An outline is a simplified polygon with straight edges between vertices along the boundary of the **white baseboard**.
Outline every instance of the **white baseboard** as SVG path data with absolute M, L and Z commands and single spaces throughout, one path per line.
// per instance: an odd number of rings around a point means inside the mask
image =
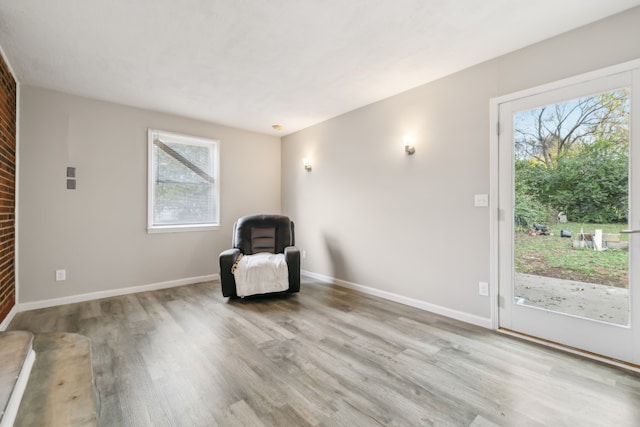
M 5 318 L 1 323 L 0 321 L 0 332 L 5 331 L 13 319 L 18 310 L 16 305 L 14 305 Z
M 5 330 L 17 312 L 25 311 L 87 301 L 123 295 L 168 288 L 220 279 L 218 274 L 194 277 L 132 287 L 83 294 L 66 297 L 16 304 L 0 325 L 0 331 Z M 302 270 L 301 274 L 324 283 L 331 284 L 359 291 L 364 293 L 444 316 L 486 328 L 491 329 L 491 319 L 478 316 L 444 307 L 390 292 L 338 279 L 329 276 Z
M 219 274 L 211 274 L 213 275 L 200 276 L 138 286 L 95 292 L 82 294 L 65 297 L 17 304 L 17 310 L 18 312 L 50 307 L 93 300 L 136 293 L 163 289 L 215 280 L 219 280 Z
M 394 293 L 354 283 L 345 281 L 328 276 L 303 270 L 301 274 L 324 283 L 331 284 L 359 291 L 364 293 L 430 312 L 458 320 L 467 323 L 490 329 L 492 328 L 492 323 L 490 318 L 486 318 L 455 310 L 444 307 Z

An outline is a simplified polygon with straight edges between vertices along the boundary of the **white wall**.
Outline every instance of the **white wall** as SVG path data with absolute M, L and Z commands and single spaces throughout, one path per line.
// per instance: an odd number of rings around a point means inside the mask
M 240 216 L 254 213 L 281 212 L 280 165 L 281 154 L 279 138 L 165 114 L 143 110 L 22 85 L 20 89 L 19 115 L 19 269 L 18 273 L 19 303 L 24 303 L 209 275 L 218 273 L 218 254 L 230 246 L 232 224 Z M 147 193 L 147 127 L 221 140 L 221 227 L 219 231 L 154 234 L 146 233 Z M 77 167 L 77 191 L 66 190 L 66 166 Z M 55 269 L 67 270 L 67 281 L 55 282 Z
M 489 209 L 473 207 L 473 194 L 490 192 L 490 133 L 496 125 L 489 122 L 489 102 L 491 98 L 640 57 L 640 7 L 573 31 L 349 113 L 283 138 L 282 153 L 283 212 L 296 220 L 297 246 L 308 252 L 302 268 L 310 272 L 365 286 L 480 318 L 490 318 L 490 298 L 478 296 L 478 281 L 489 281 L 490 260 L 489 233 Z M 417 138 L 415 155 L 407 156 L 403 151 L 402 136 L 412 132 Z M 313 171 L 307 174 L 302 167 L 302 157 L 313 157 Z

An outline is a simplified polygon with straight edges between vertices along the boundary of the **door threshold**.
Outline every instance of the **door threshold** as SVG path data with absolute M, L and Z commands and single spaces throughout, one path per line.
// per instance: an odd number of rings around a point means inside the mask
M 593 360 L 617 367 L 623 368 L 635 372 L 640 373 L 640 365 L 638 365 L 613 358 L 601 355 L 584 350 L 572 347 L 548 340 L 508 329 L 500 327 L 497 331 L 504 334 L 532 342 L 580 356 Z

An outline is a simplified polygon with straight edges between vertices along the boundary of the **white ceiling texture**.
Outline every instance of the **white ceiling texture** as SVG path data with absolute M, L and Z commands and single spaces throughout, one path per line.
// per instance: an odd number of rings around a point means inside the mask
M 0 0 L 0 43 L 20 83 L 208 121 L 267 134 L 284 135 L 528 45 L 639 5 L 640 0 L 54 0 Z M 272 130 L 272 124 L 282 124 L 282 131 Z

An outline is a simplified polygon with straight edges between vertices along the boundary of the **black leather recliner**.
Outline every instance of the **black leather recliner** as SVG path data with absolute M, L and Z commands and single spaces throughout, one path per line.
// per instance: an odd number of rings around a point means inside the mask
M 252 215 L 240 218 L 235 222 L 232 237 L 232 249 L 225 250 L 219 255 L 221 288 L 224 297 L 237 297 L 235 277 L 232 271 L 234 264 L 240 255 L 251 255 L 261 252 L 268 252 L 276 254 L 284 254 L 288 270 L 289 288 L 285 291 L 275 293 L 289 293 L 300 292 L 300 251 L 294 247 L 295 242 L 294 223 L 288 217 L 281 215 Z

